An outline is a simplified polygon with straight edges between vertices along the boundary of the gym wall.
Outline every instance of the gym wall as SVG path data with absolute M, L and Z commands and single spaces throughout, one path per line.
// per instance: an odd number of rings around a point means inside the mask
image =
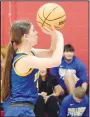
M 68 2 L 63 1 L 65 2 L 54 2 L 60 4 L 64 9 L 66 13 L 67 19 L 66 17 L 66 22 L 65 26 L 61 29 L 62 34 L 63 32 L 65 44 L 69 43 L 73 45 L 75 49 L 75 54 L 86 64 L 87 70 L 88 68 L 88 2 L 83 1 L 79 2 L 72 2 L 66 1 Z M 36 47 L 43 48 L 49 48 L 50 44 L 50 37 L 41 32 L 41 31 L 36 22 L 36 14 L 40 6 L 48 2 L 32 2 L 18 1 L 20 2 L 12 1 L 14 2 L 9 1 L 5 2 L 5 1 L 1 3 L 2 10 L 1 17 L 2 30 L 1 31 L 1 44 L 7 46 L 8 43 L 10 39 L 9 36 L 10 26 L 13 21 L 18 20 L 30 20 L 35 26 L 35 27 L 39 34 L 38 45 L 37 43 Z

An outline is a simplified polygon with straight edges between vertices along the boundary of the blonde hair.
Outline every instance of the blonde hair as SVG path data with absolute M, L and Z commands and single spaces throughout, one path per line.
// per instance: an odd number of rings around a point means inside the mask
M 85 88 L 79 87 L 78 87 L 74 89 L 74 96 L 78 98 L 79 99 L 83 99 L 86 93 L 84 89 Z

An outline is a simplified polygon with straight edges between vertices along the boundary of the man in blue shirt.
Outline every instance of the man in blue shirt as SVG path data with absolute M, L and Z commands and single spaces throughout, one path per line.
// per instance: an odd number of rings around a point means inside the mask
M 64 51 L 61 64 L 57 67 L 51 69 L 51 73 L 56 76 L 57 76 L 57 78 L 59 82 L 61 90 L 61 95 L 62 95 L 67 91 L 69 92 L 67 93 L 72 93 L 75 87 L 80 86 L 84 88 L 86 92 L 87 88 L 88 80 L 87 80 L 88 78 L 87 77 L 86 68 L 82 61 L 78 58 L 75 56 L 74 55 L 74 49 L 72 45 L 68 44 L 64 46 Z
M 75 88 L 73 93 L 71 96 L 71 94 L 65 97 L 62 102 L 60 107 L 60 111 L 59 116 L 62 117 L 89 117 L 89 99 L 85 94 L 85 90 L 83 88 L 79 87 L 78 87 L 76 88 Z

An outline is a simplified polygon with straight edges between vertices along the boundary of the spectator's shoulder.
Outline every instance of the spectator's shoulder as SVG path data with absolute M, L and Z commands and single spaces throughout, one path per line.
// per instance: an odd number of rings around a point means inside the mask
M 53 81 L 57 81 L 56 76 L 51 74 L 49 75 L 49 79 Z
M 56 76 L 51 74 L 48 76 L 52 79 L 56 79 Z
M 89 105 L 89 98 L 86 94 L 84 98 L 84 99 L 87 105 L 88 103 Z
M 74 57 L 75 63 L 79 66 L 81 67 L 85 67 L 85 65 L 82 60 L 75 56 Z
M 72 95 L 67 95 L 69 96 L 65 96 L 63 100 L 63 102 L 67 104 L 67 106 L 70 102 L 72 98 Z

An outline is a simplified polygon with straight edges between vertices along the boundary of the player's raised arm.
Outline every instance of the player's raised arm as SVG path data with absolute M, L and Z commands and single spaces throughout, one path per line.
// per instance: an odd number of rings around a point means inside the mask
M 45 29 L 43 29 L 43 32 L 50 35 L 52 37 L 56 40 L 56 48 L 51 57 L 49 58 L 47 58 L 47 56 L 43 58 L 38 57 L 34 56 L 31 56 L 29 55 L 25 57 L 23 57 L 21 62 L 19 62 L 26 65 L 24 66 L 29 66 L 31 68 L 49 68 L 57 66 L 61 63 L 62 56 L 63 54 L 63 50 L 64 44 L 63 37 L 62 33 L 58 31 L 52 26 L 52 30 L 49 29 L 45 27 Z

